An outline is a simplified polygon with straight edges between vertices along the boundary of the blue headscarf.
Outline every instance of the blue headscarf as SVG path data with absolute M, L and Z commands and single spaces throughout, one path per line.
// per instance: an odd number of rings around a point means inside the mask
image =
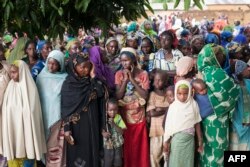
M 39 40 L 37 44 L 37 45 L 36 49 L 38 53 L 41 53 L 41 51 L 43 47 L 46 43 L 46 41 L 44 40 Z
M 229 39 L 233 37 L 233 36 L 232 32 L 228 31 L 224 31 L 220 34 L 221 40 L 221 45 L 225 48 L 228 43 L 230 42 Z
M 205 39 L 205 43 L 208 44 L 210 43 L 219 44 L 219 41 L 218 36 L 213 33 L 209 33 L 206 37 Z
M 241 34 L 237 35 L 233 40 L 235 42 L 240 43 L 238 44 L 243 45 L 247 44 L 247 39 L 245 35 Z
M 50 131 L 50 127 L 54 125 L 56 123 L 61 119 L 61 88 L 64 81 L 67 75 L 65 71 L 64 59 L 64 55 L 61 51 L 55 50 L 49 53 L 45 66 L 45 67 L 37 77 L 37 81 L 36 82 L 40 97 L 41 104 L 43 115 L 44 127 L 46 135 L 47 140 L 48 139 Z M 55 59 L 60 65 L 60 71 L 59 71 L 55 73 L 50 73 L 48 70 L 48 62 L 51 58 Z

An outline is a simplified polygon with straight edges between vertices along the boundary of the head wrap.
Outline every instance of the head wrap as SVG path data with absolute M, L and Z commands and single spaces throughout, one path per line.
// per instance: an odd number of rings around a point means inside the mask
M 194 35 L 192 38 L 191 42 L 190 42 L 192 46 L 194 42 L 194 41 L 198 40 L 196 39 L 204 41 L 204 39 L 202 35 Z
M 213 33 L 209 33 L 206 37 L 205 39 L 205 43 L 208 44 L 210 43 L 219 44 L 219 40 L 217 35 Z
M 37 44 L 37 48 L 36 48 L 38 53 L 41 53 L 41 51 L 43 48 L 43 47 L 46 43 L 46 41 L 44 40 L 39 40 Z
M 187 29 L 183 29 L 180 34 L 181 37 L 187 37 L 190 33 L 191 32 Z
M 194 63 L 193 58 L 186 56 L 185 57 L 181 57 L 177 63 L 176 61 L 176 75 L 181 77 L 186 75 L 187 74 L 193 69 L 194 65 Z
M 239 43 L 234 42 L 230 42 L 232 43 L 229 43 L 226 47 L 229 53 L 230 54 L 234 54 L 239 52 L 243 49 L 242 48 Z
M 122 52 L 128 52 L 132 53 L 128 55 L 129 54 L 125 54 L 129 57 L 130 57 L 131 60 L 136 63 L 137 62 L 136 58 L 137 54 L 136 55 L 136 50 L 130 47 L 125 47 L 124 49 L 123 47 L 120 53 L 120 55 L 124 53 Z
M 240 43 L 238 44 L 243 45 L 247 44 L 247 39 L 245 35 L 241 34 L 237 35 L 233 40 L 235 42 Z
M 67 49 L 65 50 L 69 50 L 73 44 L 77 43 L 78 42 L 75 38 L 71 38 L 73 39 L 69 40 L 65 48 Z
M 220 35 L 221 39 L 221 44 L 223 45 L 224 43 L 224 47 L 226 43 L 231 42 L 227 40 L 232 37 L 233 37 L 233 36 L 232 32 L 227 31 L 223 31 Z
M 13 37 L 10 35 L 8 34 L 3 36 L 3 41 L 5 44 L 10 43 L 13 41 Z
M 134 32 L 129 32 L 127 35 L 127 40 L 138 40 L 138 35 Z
M 241 60 L 237 60 L 235 64 L 235 74 L 238 75 L 243 72 L 246 68 L 248 68 L 247 62 L 246 64 L 245 62 Z
M 135 22 L 131 22 L 133 23 L 130 23 L 127 29 L 128 34 L 130 32 L 135 32 L 137 27 L 137 23 Z
M 190 44 L 187 40 L 183 39 L 181 39 L 177 42 L 179 42 L 178 45 L 181 46 L 190 46 Z

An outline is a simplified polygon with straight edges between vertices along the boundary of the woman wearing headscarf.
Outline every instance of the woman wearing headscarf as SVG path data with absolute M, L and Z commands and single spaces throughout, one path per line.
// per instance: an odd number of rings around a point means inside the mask
M 102 62 L 101 56 L 101 52 L 100 47 L 96 46 L 95 46 L 88 49 L 89 57 L 90 60 L 93 64 L 95 68 L 95 74 L 97 78 L 107 85 L 107 87 L 111 90 L 115 89 L 114 78 L 114 72 L 106 65 Z
M 223 64 L 225 60 L 225 56 L 220 52 L 215 50 L 221 50 L 217 48 L 218 45 L 208 44 L 204 46 L 198 57 L 197 63 L 199 72 L 201 72 L 203 79 L 207 86 L 207 92 L 208 96 L 213 108 L 214 113 L 202 120 L 203 138 L 204 152 L 201 154 L 200 163 L 202 167 L 209 166 L 214 166 L 223 167 L 223 161 L 224 151 L 229 150 L 229 120 L 231 115 L 234 111 L 236 103 L 238 99 L 239 93 L 239 88 L 234 82 L 226 73 L 222 68 L 222 64 Z
M 9 73 L 10 71 L 9 66 L 4 60 L 0 60 L 0 123 L 2 127 L 2 105 L 5 91 L 7 87 L 8 83 L 10 79 Z M 2 128 L 0 128 L 0 166 L 2 167 L 6 167 L 7 165 L 6 160 L 7 159 L 2 156 L 3 152 L 2 137 L 3 139 L 2 132 Z
M 61 115 L 61 88 L 64 81 L 67 75 L 65 71 L 64 62 L 64 55 L 61 51 L 55 50 L 49 53 L 45 66 L 41 72 L 38 76 L 36 82 L 40 97 L 43 116 L 44 123 L 45 135 L 47 143 L 46 166 L 49 167 L 58 167 L 65 166 L 66 164 L 64 152 L 64 142 L 62 126 Z
M 141 28 L 142 32 L 147 36 L 151 38 L 156 48 L 159 49 L 160 47 L 160 42 L 157 32 L 154 31 L 152 25 L 151 21 L 147 20 L 145 20 L 142 25 Z
M 111 37 L 106 41 L 105 48 L 106 52 L 106 56 L 103 58 L 104 62 L 105 63 L 112 69 L 114 73 L 120 69 L 121 67 L 119 55 L 120 45 L 117 39 L 113 37 Z
M 204 45 L 204 37 L 201 35 L 194 35 L 192 38 L 190 44 L 191 42 L 191 46 L 192 52 L 193 57 L 197 57 L 197 56 L 202 49 Z
M 42 116 L 41 106 L 40 104 L 39 95 L 34 81 L 30 73 L 29 68 L 26 63 L 20 60 L 16 60 L 11 66 L 10 70 L 10 74 L 11 80 L 8 85 L 5 93 L 2 108 L 2 119 L 3 145 L 3 155 L 7 158 L 9 167 L 31 167 L 35 166 L 35 160 L 41 160 L 42 156 L 46 151 L 46 146 Z
M 90 167 L 99 167 L 99 153 L 101 146 L 101 132 L 105 125 L 105 114 L 104 91 L 103 86 L 99 83 L 95 77 L 94 71 L 94 67 L 86 54 L 81 56 L 76 54 L 71 56 L 68 62 L 67 70 L 68 74 L 62 86 L 61 93 L 61 116 L 63 120 L 64 132 L 66 142 L 67 140 L 66 155 L 66 166 L 69 167 L 81 166 Z
M 233 36 L 232 32 L 228 31 L 224 31 L 220 34 L 221 44 L 225 49 L 227 45 L 229 43 L 230 43 L 233 37 Z
M 133 48 L 123 48 L 120 52 L 123 69 L 117 72 L 115 76 L 116 92 L 116 96 L 119 101 L 119 105 L 121 106 L 121 113 L 126 124 L 127 128 L 124 132 L 124 167 L 138 166 L 139 167 L 149 167 L 150 164 L 149 159 L 149 153 L 148 138 L 146 126 L 145 111 L 145 107 L 146 101 L 148 94 L 149 84 L 149 80 L 147 72 L 142 70 L 137 67 L 136 52 Z
M 195 66 L 193 58 L 186 56 L 181 58 L 180 58 L 178 62 L 176 64 L 176 79 L 179 80 L 184 79 L 189 81 L 190 82 L 194 79 L 195 75 Z
M 237 83 L 239 84 L 240 88 L 239 93 L 240 95 L 236 106 L 236 110 L 233 114 L 230 137 L 230 150 L 237 151 L 250 151 L 250 137 L 249 139 L 250 133 L 250 107 L 249 109 L 250 103 L 250 67 L 244 62 L 240 60 L 237 60 L 234 64 L 234 77 Z

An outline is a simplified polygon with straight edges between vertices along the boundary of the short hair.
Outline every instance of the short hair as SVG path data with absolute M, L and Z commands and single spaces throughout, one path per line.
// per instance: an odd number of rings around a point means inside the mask
M 110 104 L 108 103 L 118 105 L 118 102 L 116 98 L 110 98 L 109 100 L 108 98 L 107 104 Z
M 191 84 L 192 84 L 193 87 L 195 84 L 200 84 L 205 86 L 206 88 L 206 86 L 205 82 L 201 79 L 198 78 L 198 79 L 193 80 Z

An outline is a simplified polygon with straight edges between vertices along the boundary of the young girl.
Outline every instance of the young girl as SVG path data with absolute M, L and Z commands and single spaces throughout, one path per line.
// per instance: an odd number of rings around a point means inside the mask
M 42 115 L 38 91 L 30 73 L 28 65 L 21 60 L 17 60 L 11 66 L 10 70 L 10 74 L 11 80 L 8 85 L 4 97 L 2 111 L 2 116 L 3 124 L 2 122 L 3 138 L 3 155 L 7 158 L 9 167 L 19 167 L 23 166 L 26 167 L 26 165 L 32 167 L 36 165 L 33 159 L 40 160 L 46 151 L 46 145 L 44 133 Z
M 106 130 L 101 131 L 104 138 L 104 167 L 121 167 L 122 165 L 122 147 L 124 140 L 122 134 L 123 134 L 123 130 L 126 129 L 126 126 L 120 115 L 118 113 L 118 104 L 117 100 L 113 99 L 109 99 L 108 101 L 107 108 L 107 117 Z
M 199 145 L 198 151 L 201 152 L 203 148 L 202 147 L 202 136 L 199 122 L 202 120 L 199 114 L 199 109 L 197 104 L 192 97 L 191 86 L 189 82 L 185 80 L 181 80 L 176 83 L 175 88 L 175 101 L 170 105 L 167 116 L 165 125 L 164 142 L 164 150 L 168 156 L 170 151 L 169 160 L 169 167 L 194 167 L 194 139 L 195 131 L 198 137 Z M 172 144 L 170 148 L 170 143 Z M 170 141 L 171 138 L 171 142 Z
M 163 156 L 163 137 L 164 131 L 162 125 L 164 117 L 164 116 L 169 105 L 169 104 L 166 97 L 167 77 L 167 73 L 162 70 L 158 70 L 155 74 L 153 83 L 154 89 L 150 94 L 147 107 L 147 116 L 151 118 L 150 125 L 150 130 L 149 134 L 150 140 L 150 156 L 151 166 L 154 167 L 159 167 L 160 165 L 160 161 Z

